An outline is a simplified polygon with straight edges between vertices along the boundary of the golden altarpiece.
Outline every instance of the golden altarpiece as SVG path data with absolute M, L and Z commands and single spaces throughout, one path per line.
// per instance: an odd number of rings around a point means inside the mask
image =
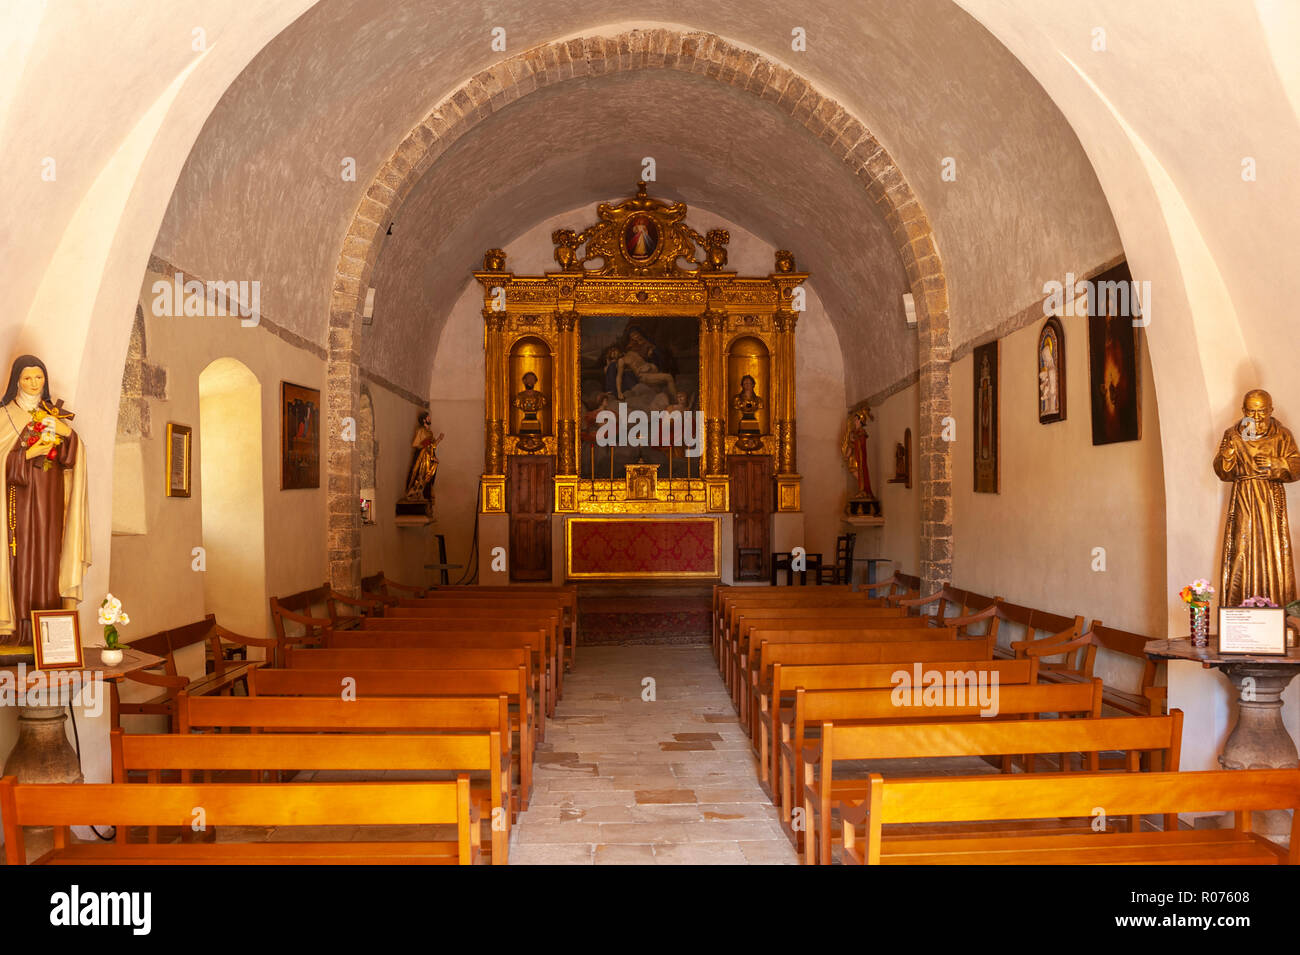
M 795 330 L 807 274 L 797 272 L 790 252 L 776 252 L 774 271 L 766 276 L 742 276 L 726 270 L 728 232 L 715 228 L 702 235 L 686 223 L 687 205 L 652 198 L 641 181 L 635 195 L 615 204 L 599 203 L 595 223 L 582 230 L 558 229 L 552 236 L 558 270 L 539 275 L 513 275 L 498 248 L 485 253 L 483 270 L 474 272 L 484 294 L 485 453 L 479 505 L 483 514 L 506 514 L 508 463 L 518 456 L 552 459 L 544 472 L 554 487 L 550 507 L 556 515 L 638 515 L 725 514 L 733 507 L 730 472 L 747 457 L 767 458 L 775 512 L 799 512 L 801 505 L 796 449 Z M 620 474 L 614 471 L 615 453 L 593 437 L 593 418 L 619 407 L 626 382 L 642 383 L 664 409 L 698 413 L 703 426 L 696 457 L 670 439 L 667 462 L 647 463 L 629 448 Z M 689 333 L 691 354 L 675 368 L 657 355 L 663 348 L 650 342 L 673 333 L 681 341 Z M 612 339 L 610 329 L 625 329 L 622 339 Z

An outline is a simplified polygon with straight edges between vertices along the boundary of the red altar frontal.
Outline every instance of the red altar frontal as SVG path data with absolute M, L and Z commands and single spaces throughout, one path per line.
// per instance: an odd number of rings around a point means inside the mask
M 721 519 L 716 516 L 682 517 L 621 516 L 617 517 L 576 517 L 567 519 L 565 533 L 566 576 L 573 579 L 609 579 L 663 577 L 692 578 L 718 578 L 721 572 Z

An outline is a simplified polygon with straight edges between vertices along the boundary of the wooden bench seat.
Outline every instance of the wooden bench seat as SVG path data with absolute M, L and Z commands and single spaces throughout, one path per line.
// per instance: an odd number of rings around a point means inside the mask
M 838 726 L 906 722 L 941 722 L 966 719 L 987 721 L 1055 714 L 1060 717 L 1100 717 L 1101 680 L 1088 684 L 1032 685 L 999 686 L 995 699 L 997 715 L 984 716 L 978 700 L 928 705 L 899 705 L 892 689 L 810 690 L 796 688 L 794 708 L 782 719 L 778 794 L 782 822 L 789 826 L 792 808 L 804 802 L 803 786 L 808 778 L 807 766 L 820 758 L 821 742 L 818 736 L 822 723 L 830 722 Z M 804 845 L 802 829 L 793 833 L 801 852 Z M 1026 770 L 1032 770 L 1033 755 L 1026 755 Z M 1010 769 L 1010 761 L 1004 761 L 1004 769 Z
M 849 822 L 865 826 L 865 839 L 859 841 L 845 828 L 844 860 L 852 864 L 1043 864 L 1296 864 L 1300 859 L 1300 812 L 1293 812 L 1289 851 L 1250 831 L 1250 811 L 1300 810 L 1300 769 L 1191 772 L 1044 774 L 923 779 L 886 779 L 875 773 L 869 777 L 868 796 L 859 814 L 845 813 Z M 1000 832 L 993 836 L 965 834 L 944 838 L 894 840 L 883 834 L 884 825 L 965 822 L 982 820 L 1091 818 L 1099 806 L 1111 817 L 1218 811 L 1233 811 L 1236 825 L 1231 829 L 1061 833 Z
M 1061 661 L 1047 664 L 1043 670 L 1043 680 L 1057 682 L 1080 682 L 1092 679 L 1099 650 L 1141 662 L 1142 670 L 1137 690 L 1124 690 L 1107 684 L 1103 692 L 1103 705 L 1129 715 L 1156 715 L 1163 711 L 1167 696 L 1167 687 L 1156 685 L 1157 664 L 1145 655 L 1145 646 L 1150 638 L 1143 635 L 1104 626 L 1100 620 L 1094 620 L 1088 631 L 1074 638 L 1065 633 L 1032 643 L 1023 648 L 1024 655 L 1039 659 L 1061 656 Z
M 479 828 L 467 775 L 460 775 L 454 782 L 181 784 L 121 783 L 95 784 L 20 784 L 11 775 L 0 779 L 0 813 L 3 817 L 6 863 L 19 866 L 25 863 L 24 826 L 54 826 L 54 847 L 32 863 L 44 865 L 176 865 L 453 864 L 470 865 L 480 860 Z M 123 843 L 76 844 L 69 831 L 73 825 L 113 825 L 121 835 L 131 827 L 191 826 L 196 806 L 202 808 L 206 826 L 333 826 L 456 825 L 457 840 L 444 842 L 306 842 L 137 844 Z
M 579 626 L 578 593 L 577 587 L 571 584 L 561 585 L 515 584 L 506 586 L 496 585 L 444 585 L 431 587 L 425 596 L 433 598 L 459 594 L 500 596 L 511 602 L 537 596 L 553 596 L 563 611 L 564 619 L 563 637 L 564 665 L 570 669 L 576 664 Z
M 541 631 L 421 630 L 369 630 L 327 634 L 320 649 L 427 649 L 444 651 L 444 667 L 493 667 L 527 665 L 538 711 L 548 717 L 553 715 L 555 706 L 554 691 L 547 678 L 548 672 L 544 656 L 545 634 Z M 544 738 L 544 731 L 539 723 L 539 740 Z
M 1097 770 L 1100 752 L 1123 751 L 1123 768 L 1136 772 L 1141 754 L 1158 754 L 1163 769 L 1177 771 L 1181 749 L 1182 713 L 1176 710 L 1167 717 L 1134 717 L 1099 719 L 983 721 L 836 727 L 832 722 L 822 723 L 820 756 L 809 760 L 803 789 L 805 817 L 810 838 L 806 840 L 805 862 L 830 864 L 833 837 L 832 812 L 841 814 L 841 830 L 851 847 L 857 840 L 847 817 L 859 818 L 871 795 L 869 778 L 845 778 L 835 767 L 836 761 L 967 757 L 1000 757 L 1013 754 L 1060 754 L 1062 772 L 1069 769 L 1067 754 L 1082 753 L 1084 770 Z M 909 841 L 946 838 L 953 832 L 907 835 Z M 1130 832 L 1140 826 L 1140 819 L 1129 820 Z M 1177 828 L 1175 816 L 1166 818 L 1167 827 Z M 1036 835 L 1048 835 L 1042 827 L 1034 829 Z
M 517 755 L 520 784 L 520 809 L 526 809 L 531 791 L 535 749 L 543 717 L 533 705 L 528 668 L 522 664 L 513 669 L 445 667 L 446 657 L 441 651 L 416 649 L 294 649 L 288 654 L 289 670 L 304 671 L 302 677 L 273 676 L 284 695 L 319 696 L 340 699 L 345 679 L 354 692 L 364 685 L 367 693 L 376 693 L 381 686 L 402 688 L 396 695 L 403 697 L 452 698 L 506 696 L 512 709 L 511 726 L 518 738 L 513 750 Z M 271 683 L 266 680 L 252 684 L 256 694 L 266 695 Z M 380 671 L 399 671 L 391 676 L 380 678 Z M 340 726 L 352 726 L 350 717 Z M 399 676 L 400 671 L 409 671 L 410 676 Z M 381 728 L 401 729 L 401 724 Z
M 283 654 L 291 646 L 318 646 L 325 630 L 338 630 L 356 628 L 364 616 L 381 614 L 384 608 L 383 601 L 370 598 L 353 598 L 333 590 L 327 583 L 320 586 L 282 597 L 271 597 L 269 602 L 276 643 L 275 665 L 283 666 Z M 358 613 L 345 615 L 339 613 L 339 604 L 356 608 Z M 288 624 L 294 624 L 301 628 L 301 632 L 290 632 Z M 324 617 L 317 610 L 318 606 L 324 609 Z
M 778 753 L 779 727 L 783 721 L 792 720 L 796 690 L 875 689 L 894 687 L 900 669 L 910 675 L 914 667 L 963 674 L 970 682 L 989 681 L 996 672 L 999 686 L 1036 684 L 1037 680 L 1036 661 L 993 661 L 986 656 L 969 660 L 936 662 L 920 659 L 899 663 L 792 665 L 780 663 L 780 656 L 770 667 L 767 685 L 759 688 L 756 710 L 758 714 L 758 738 L 754 741 L 760 755 L 760 781 L 769 784 L 775 792 L 780 780 L 769 779 L 769 768 L 779 766 Z
M 507 607 L 478 609 L 458 608 L 438 612 L 422 608 L 390 608 L 386 616 L 364 620 L 358 629 L 362 632 L 435 631 L 489 632 L 498 631 L 543 631 L 544 639 L 540 642 L 533 640 L 544 664 L 543 674 L 548 686 L 548 694 L 554 704 L 562 694 L 563 676 L 560 660 L 562 641 L 561 616 L 557 610 L 526 610 L 512 611 Z
M 143 700 L 122 700 L 116 681 L 110 681 L 110 723 L 113 728 L 119 727 L 122 715 L 161 715 L 167 717 L 169 732 L 176 732 L 176 695 L 183 690 L 193 695 L 232 692 L 236 685 L 247 680 L 248 673 L 261 665 L 261 661 L 232 662 L 227 658 L 226 645 L 243 648 L 258 647 L 271 651 L 276 645 L 276 640 L 244 636 L 217 624 L 215 616 L 209 613 L 202 620 L 184 626 L 161 631 L 130 643 L 134 649 L 164 657 L 163 673 L 137 669 L 123 675 L 125 683 L 146 686 L 157 691 Z M 207 672 L 204 676 L 190 679 L 180 674 L 176 658 L 178 652 L 197 644 L 204 644 L 207 652 Z
M 178 772 L 182 783 L 203 782 L 202 773 L 228 771 L 273 772 L 334 770 L 384 772 L 389 770 L 469 774 L 480 817 L 489 825 L 492 864 L 507 864 L 511 815 L 510 754 L 508 749 L 509 727 L 503 736 L 500 729 L 477 733 L 401 735 L 353 734 L 345 736 L 329 734 L 149 734 L 128 736 L 119 729 L 110 734 L 114 782 L 128 782 L 130 773 L 146 773 L 150 782 L 159 782 L 162 772 Z M 150 829 L 148 842 L 156 842 L 156 828 Z M 486 785 L 474 785 L 475 774 L 484 778 Z

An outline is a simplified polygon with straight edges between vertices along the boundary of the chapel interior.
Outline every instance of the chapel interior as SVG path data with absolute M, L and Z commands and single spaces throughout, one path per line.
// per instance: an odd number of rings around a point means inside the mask
M 1294 305 L 1300 297 L 1300 11 L 1276 0 L 870 0 L 445 4 L 427 0 L 121 0 L 91 8 L 27 3 L 0 12 L 0 147 L 8 169 L 3 222 L 7 545 L 0 553 L 0 806 L 9 866 L 59 857 L 104 862 L 473 862 L 487 864 L 796 864 L 1300 861 L 1290 810 L 1300 808 L 1299 608 L 1287 515 L 1300 475 Z M 242 804 L 198 831 L 185 808 L 218 782 L 239 782 Z M 57 674 L 85 683 L 35 700 L 26 689 Z M 956 800 L 975 808 L 958 820 L 933 808 Z

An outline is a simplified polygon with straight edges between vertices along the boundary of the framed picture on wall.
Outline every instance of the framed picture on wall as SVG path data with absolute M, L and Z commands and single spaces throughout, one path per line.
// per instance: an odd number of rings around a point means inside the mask
M 189 498 L 191 494 L 191 462 L 192 428 L 169 422 L 167 426 L 166 465 L 166 496 Z
M 1131 301 L 1132 285 L 1127 265 L 1121 265 L 1093 279 L 1093 288 L 1097 290 L 1090 298 L 1089 319 L 1089 353 L 1092 444 L 1101 445 L 1140 439 L 1140 420 L 1138 366 L 1138 337 L 1134 325 L 1135 303 Z
M 281 381 L 282 490 L 317 488 L 320 486 L 320 390 Z
M 1064 421 L 1066 417 L 1066 383 L 1065 338 L 1062 324 L 1057 317 L 1049 317 L 1040 332 L 1037 351 L 1038 400 L 1038 418 L 1041 424 Z
M 974 349 L 973 380 L 975 417 L 974 466 L 974 491 L 980 493 L 999 493 L 999 344 L 996 340 Z

